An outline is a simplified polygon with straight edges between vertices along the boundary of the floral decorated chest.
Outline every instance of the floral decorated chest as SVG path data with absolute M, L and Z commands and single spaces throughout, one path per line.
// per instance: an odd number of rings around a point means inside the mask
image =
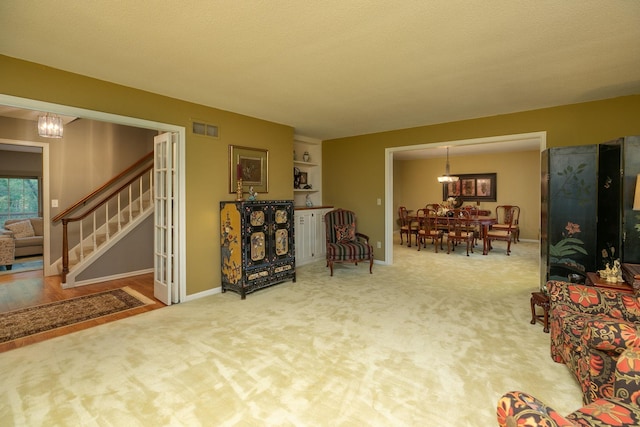
M 293 220 L 293 201 L 266 201 L 220 202 L 221 224 L 221 263 L 222 291 L 231 290 L 240 294 L 243 300 L 247 294 L 259 289 L 289 280 L 295 281 L 294 233 Z

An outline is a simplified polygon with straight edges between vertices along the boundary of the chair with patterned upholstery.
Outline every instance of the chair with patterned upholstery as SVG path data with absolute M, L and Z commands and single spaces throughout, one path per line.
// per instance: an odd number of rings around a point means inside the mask
M 640 348 L 628 348 L 621 355 L 616 364 L 615 373 L 615 380 L 612 397 L 598 399 L 566 416 L 562 416 L 555 410 L 530 394 L 518 391 L 508 392 L 499 399 L 497 407 L 497 417 L 499 426 L 504 427 L 529 426 L 562 427 L 597 426 L 640 426 Z
M 0 235 L 0 266 L 4 265 L 7 270 L 11 270 L 13 264 L 15 260 L 15 242 L 13 238 L 8 236 L 4 236 Z
M 357 225 L 356 216 L 353 211 L 341 209 L 336 209 L 325 213 L 326 235 L 326 253 L 327 265 L 330 269 L 330 275 L 333 276 L 333 266 L 335 262 L 348 262 L 357 265 L 359 261 L 369 261 L 369 270 L 372 274 L 373 258 L 374 260 L 373 248 L 369 243 L 369 238 L 367 235 L 357 232 Z

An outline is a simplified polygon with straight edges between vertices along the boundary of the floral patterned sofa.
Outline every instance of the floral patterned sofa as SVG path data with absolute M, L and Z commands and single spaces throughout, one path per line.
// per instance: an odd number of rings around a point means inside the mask
M 554 361 L 565 364 L 575 376 L 582 389 L 584 403 L 590 403 L 602 398 L 611 398 L 614 394 L 616 363 L 622 352 L 628 348 L 640 349 L 640 296 L 634 294 L 559 281 L 549 281 L 547 285 L 550 301 L 550 326 L 551 356 Z
M 616 364 L 615 381 L 612 390 L 614 395 L 609 398 L 600 398 L 570 414 L 565 417 L 538 399 L 524 392 L 514 391 L 505 394 L 498 400 L 497 413 L 498 424 L 502 427 L 526 426 L 531 427 L 542 426 L 547 427 L 602 426 L 640 426 L 640 349 L 627 349 L 620 356 Z

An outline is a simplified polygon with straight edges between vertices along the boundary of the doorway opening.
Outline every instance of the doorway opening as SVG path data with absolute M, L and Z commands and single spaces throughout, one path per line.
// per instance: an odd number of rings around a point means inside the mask
M 176 149 L 175 176 L 176 180 L 175 193 L 177 204 L 176 217 L 173 223 L 176 228 L 175 263 L 175 281 L 177 301 L 172 302 L 180 302 L 186 299 L 186 261 L 185 247 L 186 249 L 185 166 L 185 128 L 174 125 L 90 110 L 5 95 L 0 95 L 0 104 L 30 110 L 44 111 L 60 115 L 71 116 L 134 127 L 154 130 L 160 133 L 168 132 L 176 135 Z M 50 206 L 51 200 L 46 178 L 43 188 L 43 210 L 45 242 L 50 241 Z M 23 144 L 40 144 L 43 148 L 43 175 L 48 177 L 49 171 L 49 156 L 47 143 L 31 143 L 27 141 L 22 141 Z M 45 245 L 45 275 L 58 275 L 50 261 L 49 245 Z
M 460 140 L 449 141 L 388 148 L 385 151 L 385 258 L 383 264 L 389 265 L 393 265 L 393 237 L 395 216 L 394 209 L 394 184 L 393 180 L 394 172 L 394 157 L 405 152 L 421 150 L 427 150 L 445 147 L 470 147 L 475 148 L 495 146 L 503 146 L 502 150 L 514 149 L 521 144 L 532 144 L 539 148 L 541 154 L 546 148 L 546 131 L 537 132 Z M 538 161 L 538 170 L 541 164 Z M 538 199 L 538 212 L 540 205 Z

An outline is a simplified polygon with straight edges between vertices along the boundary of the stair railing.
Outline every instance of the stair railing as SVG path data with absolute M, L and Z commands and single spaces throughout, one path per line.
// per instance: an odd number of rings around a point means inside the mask
M 92 202 L 93 206 L 79 215 L 73 217 L 69 216 L 70 213 L 82 207 L 86 208 L 90 201 L 138 168 L 153 158 L 153 153 L 149 153 L 144 157 L 60 214 L 53 218 L 53 221 L 62 221 L 62 282 L 66 284 L 66 278 L 69 271 L 69 224 L 78 223 L 79 255 L 80 261 L 84 260 L 86 251 L 84 234 L 87 229 L 92 237 L 90 250 L 95 252 L 101 242 L 97 242 L 98 231 L 103 227 L 105 235 L 105 242 L 109 241 L 112 235 L 122 230 L 123 219 L 126 224 L 134 220 L 134 211 L 141 213 L 145 211 L 145 201 L 148 207 L 153 207 L 153 163 L 140 170 L 123 184 L 96 202 Z M 117 229 L 112 233 L 110 225 L 113 216 L 116 220 Z M 91 224 L 88 228 L 84 220 L 91 215 Z M 126 210 L 127 218 L 121 218 L 122 212 Z M 123 204 L 123 193 L 126 197 Z M 115 215 L 109 212 L 115 210 Z

